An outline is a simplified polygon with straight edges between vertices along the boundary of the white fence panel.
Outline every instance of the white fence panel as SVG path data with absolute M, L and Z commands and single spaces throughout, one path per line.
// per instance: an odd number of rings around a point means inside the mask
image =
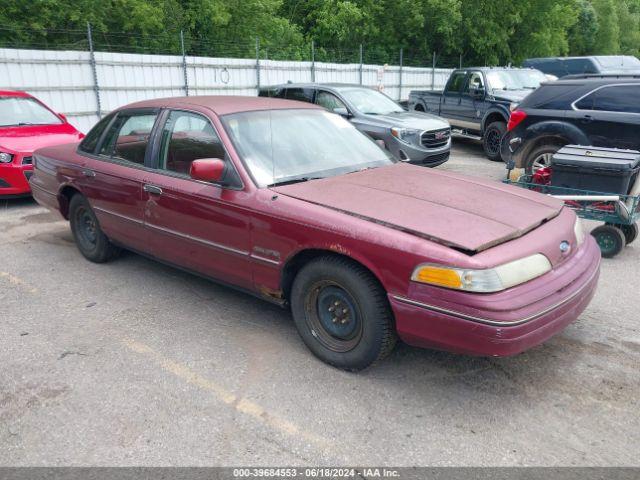
M 399 66 L 288 61 L 195 57 L 187 56 L 185 60 L 189 95 L 256 95 L 258 85 L 262 87 L 290 82 L 319 82 L 350 83 L 379 88 L 392 98 L 404 100 L 412 89 L 442 89 L 451 71 L 446 69 L 403 67 L 401 76 Z M 89 52 L 75 51 L 52 51 L 0 49 L 0 88 L 25 90 L 39 98 L 56 111 L 66 114 L 71 122 L 84 132 L 88 131 L 98 118 L 98 107 L 94 74 Z M 144 99 L 185 95 L 185 67 L 182 56 L 95 52 L 95 73 L 97 78 L 101 115 L 120 106 Z
M 93 79 L 88 52 L 70 51 L 53 51 L 0 49 L 0 88 L 24 90 L 40 99 L 56 112 L 64 113 L 74 125 L 85 131 L 93 125 L 97 119 L 97 107 Z

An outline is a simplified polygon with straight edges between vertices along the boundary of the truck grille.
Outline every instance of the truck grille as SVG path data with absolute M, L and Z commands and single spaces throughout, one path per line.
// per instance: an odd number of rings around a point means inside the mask
M 22 157 L 22 165 L 31 165 L 33 162 L 33 158 L 32 156 Z
M 421 137 L 421 143 L 423 147 L 430 148 L 436 148 L 445 146 L 449 140 L 451 135 L 451 128 L 442 129 L 433 131 L 424 132 Z

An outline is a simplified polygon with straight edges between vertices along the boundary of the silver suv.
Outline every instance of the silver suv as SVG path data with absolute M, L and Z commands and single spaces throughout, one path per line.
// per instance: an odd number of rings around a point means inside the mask
M 449 123 L 440 117 L 425 113 L 405 110 L 397 103 L 379 91 L 359 85 L 345 84 L 321 84 L 317 83 L 301 84 L 290 83 L 261 89 L 259 96 L 282 98 L 318 104 L 330 111 L 346 118 L 358 129 L 375 140 L 384 142 L 384 146 L 399 160 L 430 167 L 440 165 L 448 160 L 451 146 L 451 131 Z

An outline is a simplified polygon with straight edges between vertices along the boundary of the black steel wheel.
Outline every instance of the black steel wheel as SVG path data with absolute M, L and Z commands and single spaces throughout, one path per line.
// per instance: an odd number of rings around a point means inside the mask
M 360 370 L 387 356 L 395 345 L 396 337 L 392 313 L 384 290 L 376 279 L 362 266 L 346 258 L 330 255 L 315 259 L 300 270 L 294 280 L 290 297 L 294 321 L 303 341 L 316 356 L 325 362 L 342 369 L 353 371 Z
M 594 229 L 591 233 L 600 247 L 601 253 L 604 258 L 612 258 L 622 251 L 626 244 L 625 236 L 622 230 L 617 226 L 609 224 L 606 224 Z
M 70 226 L 77 246 L 82 255 L 89 260 L 98 263 L 103 263 L 113 258 L 119 253 L 119 249 L 112 244 L 102 231 L 94 213 L 85 197 L 80 194 L 76 194 L 72 198 L 69 205 L 69 214 Z
M 506 122 L 498 121 L 490 124 L 486 129 L 483 136 L 483 147 L 487 158 L 493 161 L 502 161 L 501 150 L 501 146 L 503 138 L 507 130 Z

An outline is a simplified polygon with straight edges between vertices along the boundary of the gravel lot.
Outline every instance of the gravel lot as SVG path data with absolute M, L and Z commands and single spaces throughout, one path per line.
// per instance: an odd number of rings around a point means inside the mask
M 299 339 L 288 311 L 130 253 L 107 265 L 93 265 L 79 256 L 66 223 L 29 200 L 0 202 L 0 305 L 0 465 L 385 465 L 394 466 L 417 465 L 640 465 L 640 409 L 638 404 L 640 355 L 639 315 L 640 247 L 631 246 L 613 260 L 604 260 L 600 288 L 592 304 L 577 322 L 546 344 L 516 357 L 503 359 L 472 358 L 400 345 L 388 360 L 358 375 L 338 371 L 314 359 Z M 485 160 L 478 144 L 458 141 L 451 161 L 442 168 L 499 180 L 505 167 Z

